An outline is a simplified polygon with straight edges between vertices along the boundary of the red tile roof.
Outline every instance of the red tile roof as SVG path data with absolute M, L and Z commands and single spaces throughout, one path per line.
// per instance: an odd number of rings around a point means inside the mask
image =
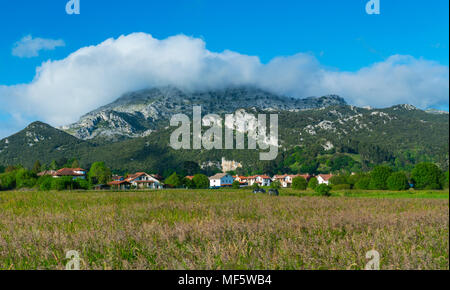
M 58 170 L 55 175 L 58 176 L 84 176 L 87 174 L 82 174 L 74 172 L 79 170 L 70 168 L 65 168 Z

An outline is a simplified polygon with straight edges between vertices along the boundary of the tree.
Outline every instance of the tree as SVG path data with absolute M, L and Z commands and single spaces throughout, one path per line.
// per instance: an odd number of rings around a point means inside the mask
M 177 188 L 181 186 L 182 184 L 180 178 L 175 171 L 174 173 L 167 178 L 165 179 L 164 183 L 170 187 L 173 188 Z
M 10 172 L 8 172 L 0 175 L 0 188 L 3 190 L 10 190 L 15 188 L 16 184 L 16 172 L 14 171 Z
M 236 181 L 233 182 L 232 187 L 234 189 L 240 189 L 240 182 L 236 180 Z
M 0 174 L 5 172 L 5 167 L 2 165 L 0 165 Z
M 59 167 L 56 161 L 54 160 L 50 163 L 49 168 L 51 170 L 58 170 Z
M 37 173 L 41 172 L 41 167 L 42 167 L 40 162 L 41 161 L 37 160 L 34 165 L 32 171 L 37 174 Z
M 204 189 L 209 188 L 210 184 L 209 178 L 205 175 L 201 174 L 196 174 L 193 179 L 194 183 L 196 187 L 196 188 L 200 189 Z
M 72 163 L 71 165 L 72 166 L 70 167 L 75 169 L 76 168 L 80 168 L 80 165 L 77 159 L 75 159 Z
M 315 189 L 316 193 L 322 196 L 330 196 L 331 187 L 325 184 L 319 184 Z
M 342 175 L 335 175 L 337 176 L 333 176 L 330 180 L 330 184 L 332 185 L 335 185 L 348 184 L 348 181 L 346 176 Z
M 400 172 L 395 172 L 388 178 L 387 182 L 387 186 L 389 190 L 393 190 L 398 191 L 405 190 L 409 189 L 409 184 L 408 179 L 405 174 L 406 173 Z
M 371 179 L 369 188 L 372 189 L 386 190 L 387 188 L 387 180 L 392 173 L 392 168 L 391 168 L 387 166 L 376 166 L 372 172 L 371 173 Z
M 184 179 L 183 177 L 182 183 L 185 188 L 190 189 L 194 189 L 196 187 L 194 181 L 191 179 L 185 177 Z
M 62 176 L 64 177 L 54 178 L 51 186 L 52 190 L 62 191 L 65 190 L 73 189 L 73 178 L 68 176 Z
M 308 188 L 313 189 L 313 190 L 318 186 L 318 182 L 317 178 L 313 177 L 314 178 L 311 178 L 308 184 Z
M 448 170 L 444 173 L 443 178 L 443 187 L 447 189 L 449 188 L 449 172 Z
M 51 190 L 52 186 L 52 183 L 54 178 L 51 176 L 46 175 L 41 177 L 37 180 L 37 184 L 39 188 L 39 190 L 43 191 L 47 191 Z
M 189 161 L 185 161 L 183 164 L 183 170 L 186 175 L 193 175 L 198 173 L 201 172 L 201 169 L 197 162 Z
M 281 188 L 281 184 L 280 181 L 276 180 L 277 181 L 272 182 L 270 186 L 270 188 L 274 189 L 278 189 L 277 190 Z
M 292 182 L 292 188 L 298 190 L 306 190 L 307 188 L 308 183 L 307 183 L 306 179 L 300 176 L 296 177 L 295 177 Z
M 16 178 L 16 188 L 33 188 L 36 183 L 36 179 L 37 181 L 36 175 L 32 171 L 21 168 L 16 173 L 15 180 Z
M 94 185 L 101 184 L 105 184 L 109 182 L 112 174 L 110 169 L 106 166 L 104 162 L 94 162 L 91 167 L 88 175 L 90 184 Z
M 368 190 L 370 187 L 371 178 L 369 177 L 361 177 L 355 184 L 354 188 L 362 190 Z
M 442 180 L 441 178 L 442 174 L 441 170 L 433 163 L 420 163 L 415 166 L 412 172 L 411 177 L 415 186 L 415 188 L 420 189 L 442 189 L 442 183 L 441 185 Z

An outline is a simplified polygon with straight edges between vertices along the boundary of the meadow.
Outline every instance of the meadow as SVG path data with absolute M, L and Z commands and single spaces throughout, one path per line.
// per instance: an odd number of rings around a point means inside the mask
M 0 269 L 64 269 L 67 262 L 66 252 L 72 250 L 80 252 L 82 269 L 354 269 L 363 269 L 367 261 L 366 252 L 375 249 L 381 254 L 381 269 L 449 269 L 449 191 L 418 192 L 364 192 L 350 191 L 334 192 L 331 197 L 316 196 L 310 192 L 282 191 L 279 197 L 252 193 L 248 190 L 230 190 L 169 190 L 145 192 L 0 192 Z

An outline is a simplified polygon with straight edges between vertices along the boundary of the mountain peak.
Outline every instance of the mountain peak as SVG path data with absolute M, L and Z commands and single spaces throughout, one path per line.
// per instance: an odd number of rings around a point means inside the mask
M 318 98 L 312 97 L 301 99 L 280 95 L 252 86 L 231 87 L 213 90 L 190 91 L 181 89 L 171 86 L 148 89 L 126 93 L 112 103 L 97 109 L 85 115 L 76 123 L 62 128 L 68 133 L 78 138 L 86 140 L 98 137 L 105 137 L 109 139 L 143 137 L 167 125 L 172 115 L 182 113 L 192 115 L 192 106 L 201 106 L 204 113 L 224 114 L 233 113 L 239 109 L 267 111 L 296 111 L 334 106 L 348 105 L 344 99 L 335 95 L 331 95 Z

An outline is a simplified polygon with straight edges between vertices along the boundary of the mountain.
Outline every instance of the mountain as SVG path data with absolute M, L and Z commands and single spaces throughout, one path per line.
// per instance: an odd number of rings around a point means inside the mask
M 399 105 L 384 109 L 362 108 L 347 105 L 343 99 L 337 96 L 329 96 L 299 100 L 273 94 L 254 88 L 235 88 L 198 93 L 187 93 L 172 87 L 166 87 L 126 94 L 110 104 L 85 115 L 77 123 L 60 130 L 39 122 L 34 123 L 18 133 L 0 141 L 0 165 L 22 164 L 30 168 L 37 159 L 48 165 L 53 160 L 77 158 L 84 168 L 96 161 L 103 161 L 115 171 L 120 172 L 146 171 L 163 174 L 175 170 L 183 170 L 183 162 L 192 161 L 206 168 L 217 165 L 223 158 L 241 162 L 247 172 L 327 172 L 342 168 L 355 171 L 367 169 L 376 164 L 387 163 L 401 170 L 409 170 L 414 164 L 424 161 L 436 162 L 444 169 L 448 168 L 449 136 L 449 114 L 423 111 L 410 105 Z M 232 113 L 241 107 L 251 114 L 262 113 L 277 113 L 279 117 L 279 132 L 280 146 L 277 160 L 270 162 L 259 162 L 259 152 L 250 150 L 174 150 L 169 147 L 170 134 L 177 128 L 168 126 L 170 116 L 175 113 L 185 113 L 190 117 L 193 105 L 202 105 L 203 115 L 210 113 Z
M 82 140 L 76 138 L 60 130 L 54 128 L 47 124 L 40 122 L 34 122 L 21 131 L 0 141 L 0 163 L 11 165 L 20 164 L 29 166 L 30 164 L 38 159 L 45 161 L 58 159 L 66 155 L 71 155 L 75 152 L 83 152 L 88 150 L 92 145 Z
M 123 138 L 131 138 L 148 136 L 154 131 L 167 126 L 171 116 L 181 113 L 191 115 L 193 106 L 201 105 L 203 114 L 213 113 L 218 114 L 233 113 L 237 110 L 243 108 L 248 109 L 252 108 L 264 111 L 294 111 L 346 104 L 345 100 L 337 96 L 326 96 L 318 98 L 311 97 L 304 99 L 291 98 L 284 96 L 280 96 L 255 88 L 247 87 L 231 88 L 211 91 L 195 92 L 183 91 L 173 87 L 156 88 L 129 93 L 122 96 L 114 102 L 84 115 L 77 123 L 61 128 L 79 139 L 88 140 L 98 137 L 115 140 Z

